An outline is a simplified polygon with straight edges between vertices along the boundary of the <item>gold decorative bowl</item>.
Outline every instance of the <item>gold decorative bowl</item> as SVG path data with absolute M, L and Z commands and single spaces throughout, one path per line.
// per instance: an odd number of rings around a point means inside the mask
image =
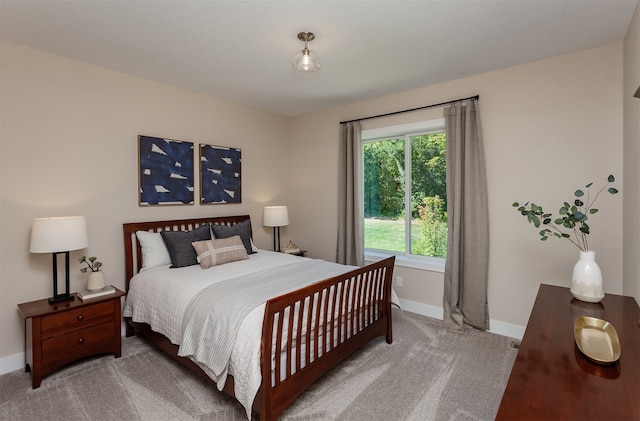
M 583 316 L 577 318 L 574 328 L 574 335 L 575 341 L 579 349 L 586 357 L 595 362 L 601 364 L 610 364 L 615 362 L 620 358 L 621 350 L 619 338 L 616 330 L 613 325 L 604 320 L 593 317 Z

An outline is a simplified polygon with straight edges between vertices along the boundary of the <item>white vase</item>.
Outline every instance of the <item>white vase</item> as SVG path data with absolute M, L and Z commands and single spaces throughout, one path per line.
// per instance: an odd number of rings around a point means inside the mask
M 96 291 L 102 289 L 105 285 L 105 281 L 104 277 L 103 272 L 99 271 L 93 272 L 93 271 L 88 274 L 87 290 L 92 291 Z
M 580 251 L 580 258 L 574 267 L 572 276 L 571 289 L 571 293 L 576 299 L 587 302 L 596 303 L 600 302 L 604 298 L 603 281 L 602 274 L 600 268 L 595 260 L 595 252 L 591 251 Z

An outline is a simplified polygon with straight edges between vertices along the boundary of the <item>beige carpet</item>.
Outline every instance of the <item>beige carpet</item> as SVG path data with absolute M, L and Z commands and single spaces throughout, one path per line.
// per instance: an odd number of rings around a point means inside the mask
M 394 310 L 394 343 L 388 346 L 381 337 L 353 355 L 306 390 L 280 418 L 287 420 L 488 420 L 494 419 L 517 352 L 512 339 L 479 331 L 456 332 L 448 329 L 439 321 L 411 313 Z M 0 376 L 0 419 L 7 420 L 247 420 L 242 407 L 138 338 L 125 338 L 123 342 L 123 356 L 118 359 L 106 356 L 86 360 L 67 367 L 45 378 L 40 388 L 32 390 L 30 374 L 20 370 Z

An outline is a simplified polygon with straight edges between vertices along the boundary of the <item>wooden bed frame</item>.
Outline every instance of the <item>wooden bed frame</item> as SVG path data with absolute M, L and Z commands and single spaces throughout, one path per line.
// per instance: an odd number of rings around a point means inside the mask
M 262 383 L 252 408 L 264 420 L 275 420 L 283 410 L 287 408 L 305 388 L 353 352 L 376 337 L 385 336 L 387 343 L 392 343 L 391 288 L 394 256 L 384 260 L 320 282 L 269 300 L 266 304 L 261 343 L 261 359 Z M 128 293 L 130 280 L 141 266 L 141 248 L 135 233 L 139 230 L 152 232 L 192 230 L 206 223 L 229 226 L 250 219 L 248 215 L 131 223 L 123 224 L 125 253 L 126 289 Z M 214 383 L 191 359 L 177 356 L 178 346 L 173 344 L 164 336 L 154 331 L 146 324 L 135 323 L 128 317 L 126 336 L 138 335 L 147 339 L 189 368 L 209 381 Z M 224 391 L 234 397 L 234 378 L 230 375 L 225 384 Z M 283 332 L 293 332 L 293 339 L 283 341 Z M 282 358 L 271 358 L 280 354 Z

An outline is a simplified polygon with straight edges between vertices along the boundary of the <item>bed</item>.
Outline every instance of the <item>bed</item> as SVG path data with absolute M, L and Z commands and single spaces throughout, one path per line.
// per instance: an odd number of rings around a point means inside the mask
M 250 419 L 252 410 L 264 420 L 275 420 L 304 389 L 346 357 L 376 337 L 384 336 L 388 344 L 392 343 L 391 297 L 394 256 L 360 268 L 256 249 L 251 239 L 251 221 L 248 215 L 130 223 L 123 224 L 127 297 L 124 312 L 127 336 L 138 335 L 150 341 L 193 371 L 236 399 L 244 406 Z M 228 241 L 216 250 L 246 249 L 246 256 L 204 269 L 206 251 L 198 255 L 198 264 L 172 268 L 164 257 L 151 266 L 150 244 L 146 237 L 167 237 L 207 231 L 213 232 L 212 241 L 201 240 L 197 245 Z M 205 334 L 218 332 L 230 323 L 237 329 L 217 338 L 235 338 L 215 341 Z M 217 321 L 222 310 L 232 320 Z M 223 355 L 230 354 L 225 367 Z M 171 259 L 175 250 L 169 246 Z M 246 308 L 244 313 L 236 308 Z

